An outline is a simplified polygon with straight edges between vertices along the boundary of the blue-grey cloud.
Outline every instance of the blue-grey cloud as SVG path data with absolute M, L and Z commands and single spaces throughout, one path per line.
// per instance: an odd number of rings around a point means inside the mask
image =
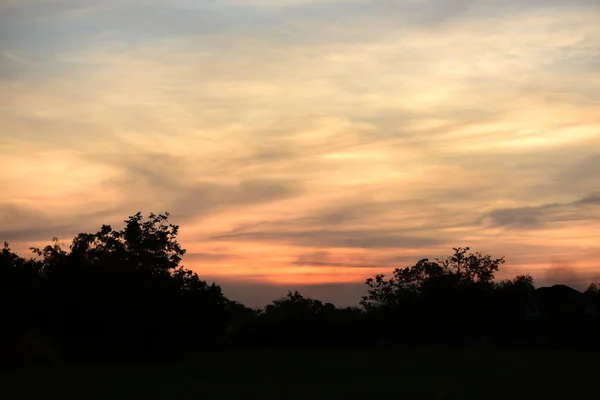
M 475 20 L 479 18 L 501 18 L 528 10 L 561 9 L 577 9 L 598 10 L 597 2 L 593 0 L 528 2 L 484 0 L 441 0 L 424 2 L 381 0 L 350 2 L 316 2 L 300 3 L 286 7 L 266 7 L 254 6 L 250 3 L 221 1 L 180 2 L 166 3 L 162 2 L 108 1 L 101 4 L 90 1 L 70 1 L 7 3 L 3 5 L 0 20 L 0 46 L 13 49 L 24 48 L 48 54 L 91 44 L 105 38 L 116 38 L 120 41 L 139 42 L 154 38 L 196 35 L 211 35 L 217 33 L 241 33 L 247 35 L 269 33 L 268 39 L 289 44 L 297 43 L 340 42 L 368 41 L 380 36 L 385 29 L 403 30 L 416 27 L 439 28 L 444 24 L 460 20 Z
M 175 215 L 191 217 L 209 213 L 224 212 L 233 208 L 262 204 L 298 196 L 303 192 L 301 185 L 289 179 L 276 180 L 262 179 L 250 179 L 234 184 L 224 184 L 207 182 L 180 188 L 178 194 L 173 193 L 174 200 L 171 205 Z
M 490 218 L 494 227 L 506 227 L 516 229 L 534 229 L 544 227 L 549 224 L 557 222 L 563 222 L 583 220 L 594 218 L 593 210 L 585 206 L 600 206 L 600 195 L 591 195 L 584 198 L 568 203 L 551 203 L 530 207 L 521 207 L 493 210 L 485 216 Z
M 140 195 L 154 198 L 154 204 L 161 204 L 161 209 L 172 210 L 173 217 L 184 219 L 226 211 L 236 208 L 271 202 L 297 196 L 304 193 L 303 184 L 292 179 L 246 178 L 227 183 L 227 176 L 220 177 L 225 181 L 218 181 L 219 176 L 214 176 L 210 179 L 205 178 L 197 178 L 190 172 L 193 168 L 193 160 L 184 160 L 171 154 L 156 152 L 133 152 L 127 157 L 106 155 L 96 156 L 95 160 L 120 169 L 120 174 L 102 183 L 107 189 L 116 188 L 130 196 L 131 208 L 140 203 Z
M 315 252 L 301 252 L 291 264 L 298 266 L 315 267 L 324 266 L 329 267 L 372 269 L 382 270 L 387 269 L 392 270 L 395 268 L 409 265 L 413 265 L 416 261 L 414 256 L 398 255 L 400 256 L 374 257 L 359 256 L 349 257 L 342 255 L 336 255 L 329 251 L 319 251 Z
M 394 230 L 386 229 L 321 229 L 323 230 L 291 231 L 283 231 L 275 232 L 263 231 L 227 234 L 212 237 L 213 240 L 242 241 L 257 241 L 267 243 L 281 243 L 301 247 L 381 249 L 390 248 L 415 248 L 436 245 L 446 242 L 441 238 L 410 236 L 403 234 L 401 229 Z
M 319 252 L 313 252 L 300 254 L 292 264 L 298 266 L 306 266 L 310 267 L 321 266 L 333 267 L 354 268 L 375 268 L 380 269 L 386 266 L 380 263 L 374 263 L 369 260 L 345 260 L 347 261 L 337 260 L 328 252 L 324 251 Z
M 575 202 L 576 205 L 600 205 L 600 195 L 591 195 Z
M 56 215 L 40 206 L 36 207 L 21 205 L 13 203 L 0 203 L 0 242 L 25 242 L 29 245 L 36 241 L 50 241 L 55 237 L 68 244 L 77 233 L 87 230 L 95 232 L 104 224 L 120 223 L 124 218 L 123 214 L 118 213 L 122 210 L 106 209 L 87 210 L 73 213 Z

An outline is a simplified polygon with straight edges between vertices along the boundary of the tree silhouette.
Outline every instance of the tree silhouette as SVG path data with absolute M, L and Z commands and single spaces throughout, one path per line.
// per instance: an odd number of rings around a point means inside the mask
M 147 216 L 137 213 L 128 218 L 120 231 L 104 224 L 96 233 L 79 233 L 66 250 L 55 237 L 50 245 L 32 249 L 33 257 L 23 258 L 14 253 L 6 242 L 0 252 L 0 320 L 2 324 L 0 356 L 13 360 L 58 357 L 64 360 L 106 360 L 174 357 L 223 346 L 351 346 L 437 344 L 454 345 L 486 342 L 508 344 L 522 341 L 565 346 L 600 346 L 600 321 L 597 311 L 600 306 L 600 291 L 594 283 L 583 293 L 563 285 L 536 289 L 530 274 L 496 282 L 494 278 L 505 259 L 470 252 L 468 247 L 453 248 L 455 254 L 442 260 L 421 259 L 413 266 L 395 269 L 388 279 L 382 273 L 366 280 L 367 293 L 360 301 L 360 307 L 339 308 L 293 291 L 269 304 L 261 310 L 254 310 L 225 297 L 219 285 L 202 280 L 197 274 L 181 265 L 185 252 L 177 240 L 179 227 L 168 222 L 169 213 Z
M 87 356 L 91 352 L 96 356 L 123 356 L 145 354 L 185 352 L 185 348 L 174 346 L 174 339 L 193 339 L 200 343 L 217 341 L 228 326 L 227 300 L 218 285 L 205 282 L 195 273 L 179 265 L 185 252 L 176 239 L 179 227 L 168 223 L 169 214 L 151 215 L 146 219 L 139 212 L 126 221 L 123 230 L 114 230 L 106 224 L 95 234 L 81 233 L 75 237 L 68 251 L 63 249 L 56 239 L 44 248 L 31 248 L 37 259 L 24 260 L 11 253 L 6 244 L 1 257 L 3 276 L 10 274 L 5 281 L 13 285 L 18 281 L 38 295 L 31 297 L 44 300 L 32 305 L 33 310 L 23 314 L 24 303 L 10 308 L 25 316 L 35 313 L 36 331 L 42 332 L 69 357 Z M 3 290 L 13 306 L 20 296 Z M 27 270 L 31 276 L 18 280 L 16 274 L 24 275 Z
M 443 287 L 452 287 L 458 285 L 479 283 L 488 284 L 493 280 L 494 274 L 504 262 L 504 258 L 493 259 L 488 255 L 468 253 L 469 247 L 464 248 L 454 248 L 454 255 L 443 260 L 429 261 L 429 259 L 423 259 L 413 266 L 402 269 L 395 269 L 392 277 L 386 281 L 384 275 L 380 274 L 366 280 L 366 284 L 369 288 L 367 295 L 362 298 L 361 305 L 368 309 L 384 307 L 392 307 L 424 293 L 436 291 Z
M 388 336 L 409 335 L 414 341 L 430 337 L 436 332 L 441 333 L 449 340 L 453 340 L 457 336 L 465 336 L 468 331 L 474 332 L 488 327 L 489 321 L 488 315 L 493 289 L 492 281 L 495 273 L 504 262 L 504 258 L 494 259 L 490 256 L 477 253 L 468 253 L 469 248 L 454 248 L 455 254 L 443 260 L 422 259 L 413 266 L 394 270 L 392 277 L 386 280 L 384 275 L 380 274 L 366 280 L 368 288 L 367 295 L 362 298 L 361 305 L 371 312 L 380 316 L 379 322 Z

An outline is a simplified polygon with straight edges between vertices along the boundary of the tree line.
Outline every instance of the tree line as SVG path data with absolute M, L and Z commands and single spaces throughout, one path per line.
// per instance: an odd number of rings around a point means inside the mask
M 469 248 L 454 248 L 454 254 L 442 260 L 421 259 L 413 266 L 395 269 L 390 277 L 381 274 L 366 280 L 367 293 L 356 307 L 341 308 L 291 292 L 261 309 L 253 309 L 227 298 L 217 284 L 204 281 L 194 272 L 180 265 L 185 252 L 177 240 L 179 227 L 168 222 L 169 213 L 147 216 L 138 213 L 126 219 L 123 230 L 115 230 L 105 224 L 94 234 L 81 233 L 74 238 L 68 250 L 62 248 L 56 239 L 45 248 L 32 248 L 33 257 L 24 258 L 14 253 L 6 242 L 0 254 L 0 317 L 2 321 L 0 359 L 11 361 L 50 359 L 79 361 L 177 357 L 207 349 L 255 346 L 314 346 L 513 345 L 598 347 L 600 327 L 598 286 L 593 284 L 583 293 L 563 285 L 536 289 L 530 274 L 499 282 L 494 279 L 505 259 L 471 252 Z

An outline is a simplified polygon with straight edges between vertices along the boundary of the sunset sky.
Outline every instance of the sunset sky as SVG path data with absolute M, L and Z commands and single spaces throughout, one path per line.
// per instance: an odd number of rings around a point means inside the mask
M 460 245 L 507 260 L 500 278 L 530 271 L 539 285 L 560 281 L 580 287 L 600 277 L 600 2 L 596 0 L 149 0 L 0 0 L 0 239 L 25 256 L 30 246 L 48 244 L 54 235 L 67 244 L 79 231 L 94 232 L 104 223 L 120 228 L 124 219 L 140 210 L 145 213 L 171 211 L 171 221 L 181 226 L 180 240 L 188 252 L 183 263 L 206 279 L 221 283 L 227 296 L 258 306 L 293 289 L 338 304 L 358 303 L 365 278 L 428 258 L 448 256 Z

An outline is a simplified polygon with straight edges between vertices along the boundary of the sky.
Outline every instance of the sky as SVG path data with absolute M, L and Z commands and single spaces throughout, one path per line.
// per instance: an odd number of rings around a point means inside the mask
M 0 0 L 0 239 L 25 256 L 30 246 L 47 244 L 55 236 L 67 245 L 78 232 L 96 232 L 103 223 L 118 228 L 130 214 L 170 211 L 171 221 L 181 226 L 179 240 L 188 252 L 182 263 L 205 279 L 221 284 L 227 296 L 257 307 L 292 290 L 344 306 L 358 303 L 367 277 L 415 264 L 419 259 L 448 256 L 459 246 L 506 259 L 499 279 L 531 272 L 539 285 L 560 282 L 582 288 L 600 277 L 600 23 L 599 0 L 181 0 Z

